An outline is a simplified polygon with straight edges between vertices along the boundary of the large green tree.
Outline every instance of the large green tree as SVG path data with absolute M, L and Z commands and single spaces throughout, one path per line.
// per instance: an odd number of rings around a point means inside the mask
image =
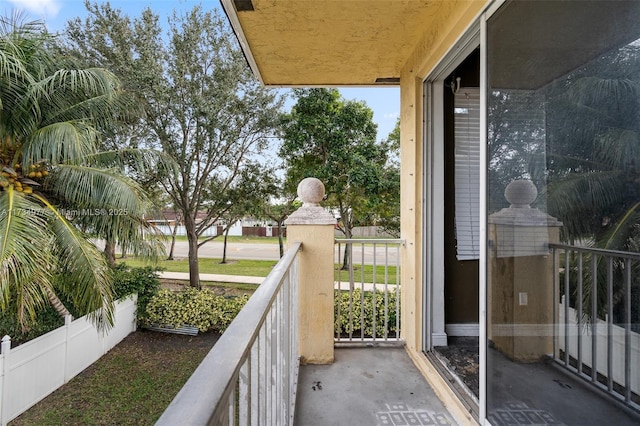
M 199 6 L 184 14 L 174 13 L 168 24 L 169 31 L 164 35 L 157 15 L 147 8 L 139 18 L 131 19 L 106 3 L 100 5 L 87 2 L 88 16 L 69 23 L 66 33 L 76 54 L 114 71 L 129 89 L 137 94 L 139 104 L 144 108 L 143 133 L 139 143 L 160 148 L 178 163 L 178 170 L 160 181 L 183 218 L 188 239 L 190 280 L 192 286 L 199 287 L 198 248 L 204 243 L 198 240 L 206 229 L 219 220 L 231 207 L 230 198 L 224 195 L 239 178 L 244 163 L 267 146 L 268 137 L 276 126 L 281 102 L 274 92 L 263 88 L 252 75 L 225 18 L 216 10 L 206 12 Z M 198 213 L 204 213 L 202 220 L 196 221 Z M 216 191 L 209 190 L 213 182 Z
M 69 313 L 62 300 L 71 301 L 78 314 L 91 314 L 98 325 L 108 326 L 112 319 L 113 292 L 111 275 L 103 256 L 79 228 L 83 228 L 118 241 L 127 232 L 130 240 L 138 239 L 139 227 L 117 230 L 113 225 L 138 222 L 143 218 L 148 205 L 143 191 L 118 168 L 120 153 L 99 151 L 100 131 L 131 106 L 127 102 L 118 79 L 111 73 L 101 68 L 80 69 L 52 49 L 54 41 L 40 22 L 26 22 L 18 17 L 0 18 L 0 207 L 0 306 L 4 312 L 16 315 L 23 327 L 27 328 L 38 310 L 50 302 L 62 316 Z
M 336 211 L 339 216 L 338 226 L 347 238 L 351 238 L 354 226 L 375 224 L 379 212 L 386 204 L 388 192 L 398 190 L 387 180 L 394 177 L 394 173 L 388 173 L 389 143 L 376 141 L 377 126 L 373 121 L 373 111 L 363 102 L 344 100 L 336 89 L 316 88 L 312 89 L 294 89 L 296 103 L 283 120 L 283 141 L 280 152 L 285 163 L 287 184 L 292 189 L 305 177 L 315 177 L 323 181 L 327 194 L 326 205 Z M 345 267 L 349 256 L 345 255 Z

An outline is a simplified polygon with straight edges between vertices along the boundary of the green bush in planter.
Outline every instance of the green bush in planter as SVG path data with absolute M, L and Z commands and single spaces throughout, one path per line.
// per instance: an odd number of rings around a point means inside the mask
M 187 289 L 181 292 L 175 292 L 165 289 L 158 292 L 149 302 L 146 309 L 145 323 L 163 326 L 178 327 L 186 325 L 196 327 L 202 332 L 213 331 L 222 332 L 226 329 L 248 300 L 248 296 L 234 297 L 228 298 L 216 295 L 208 290 Z
M 335 291 L 335 333 L 342 335 L 352 334 L 359 337 L 364 329 L 364 337 L 373 337 L 373 316 L 374 309 L 373 296 L 373 292 L 364 291 L 364 293 L 359 289 L 355 289 L 351 297 L 347 291 Z M 384 337 L 386 328 L 387 337 L 395 337 L 397 332 L 396 321 L 396 294 L 392 292 L 387 292 L 377 291 L 375 295 L 375 323 L 376 337 Z M 385 302 L 387 306 L 388 315 L 385 323 Z M 363 309 L 364 311 L 364 327 L 361 326 Z M 353 307 L 350 314 L 349 306 L 351 302 Z
M 138 293 L 137 306 L 137 314 L 140 321 L 144 318 L 147 304 L 155 294 L 157 294 L 160 288 L 160 282 L 156 272 L 164 268 L 147 266 L 148 267 L 130 267 L 123 263 L 118 263 L 113 269 L 114 288 L 115 298 L 119 299 L 132 294 Z

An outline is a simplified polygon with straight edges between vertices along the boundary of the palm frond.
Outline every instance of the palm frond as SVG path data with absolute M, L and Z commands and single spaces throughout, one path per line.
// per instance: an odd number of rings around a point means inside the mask
M 101 151 L 88 156 L 85 160 L 89 163 L 109 168 L 115 167 L 120 168 L 130 167 L 138 173 L 168 173 L 176 169 L 178 165 L 175 160 L 164 152 L 150 149 L 129 148 Z
M 594 139 L 596 143 L 594 151 L 595 157 L 601 164 L 608 164 L 612 168 L 619 169 L 623 169 L 631 164 L 640 165 L 640 134 L 636 131 L 631 129 L 617 128 L 609 128 L 607 131 L 601 134 Z
M 62 163 L 69 163 L 74 164 L 81 160 L 87 156 L 95 153 L 95 143 L 97 136 L 95 129 L 83 122 L 73 121 L 53 123 L 52 124 L 33 131 L 28 139 L 24 142 L 22 150 L 22 160 L 25 167 L 38 162 L 44 160 L 50 164 L 55 165 Z
M 587 231 L 590 225 L 585 219 L 590 215 L 603 214 L 613 205 L 621 201 L 623 190 L 620 176 L 622 172 L 618 171 L 609 172 L 575 173 L 569 175 L 558 181 L 549 184 L 547 201 L 548 213 L 560 219 L 564 224 L 563 231 L 573 238 L 577 238 Z
M 35 316 L 36 310 L 44 306 L 48 302 L 45 293 L 46 289 L 51 289 L 51 271 L 45 266 L 52 264 L 51 249 L 51 236 L 48 234 L 46 216 L 38 204 L 34 203 L 11 187 L 0 193 L 0 286 L 2 290 L 1 307 L 5 310 L 11 298 L 15 296 L 18 319 L 24 328 Z
M 640 217 L 640 202 L 638 202 L 632 206 L 631 206 L 617 222 L 615 226 L 605 235 L 604 241 L 598 245 L 606 249 L 619 250 L 626 250 L 625 246 L 630 235 L 632 235 L 631 229 L 637 224 Z
M 613 103 L 629 104 L 628 100 L 634 102 L 638 97 L 638 88 L 637 83 L 631 80 L 614 78 L 612 79 L 607 79 L 596 77 L 583 77 L 575 82 L 571 87 L 568 93 L 570 98 L 576 103 L 584 105 L 606 105 Z
M 95 167 L 65 164 L 57 166 L 56 171 L 50 177 L 50 181 L 47 187 L 58 197 L 64 200 L 65 204 L 89 209 L 122 210 L 129 214 L 142 216 L 145 212 L 144 193 L 141 187 L 135 182 L 115 169 L 106 169 Z
M 100 329 L 104 329 L 113 324 L 113 299 L 112 278 L 103 256 L 95 246 L 52 205 L 42 196 L 34 195 L 46 208 L 50 213 L 49 229 L 53 236 L 59 265 L 65 276 L 66 288 L 76 307 L 82 312 L 91 312 L 90 318 Z

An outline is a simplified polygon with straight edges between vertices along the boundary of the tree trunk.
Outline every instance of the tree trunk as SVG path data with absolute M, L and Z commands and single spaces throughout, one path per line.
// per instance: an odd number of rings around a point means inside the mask
M 53 291 L 48 288 L 44 288 L 49 301 L 52 306 L 60 316 L 64 318 L 68 315 L 70 316 L 71 314 L 58 297 Z
M 282 258 L 284 254 L 283 236 L 282 233 L 282 221 L 277 221 L 278 237 L 279 243 L 279 247 L 280 257 Z
M 352 244 L 345 244 L 345 247 L 343 259 L 343 264 L 341 270 L 347 270 L 349 269 L 351 265 L 352 251 Z M 345 238 L 348 239 L 352 239 L 351 230 L 349 227 L 345 226 Z
M 174 227 L 172 231 L 172 236 L 170 249 L 167 260 L 174 260 L 174 251 L 175 247 L 176 239 L 178 225 L 179 221 L 178 223 L 177 219 Z
M 224 235 L 223 252 L 222 259 L 220 263 L 222 264 L 226 264 L 227 263 L 226 260 L 227 244 L 228 236 L 230 231 L 231 225 L 229 225 L 225 230 Z
M 196 230 L 195 218 L 188 214 L 185 217 L 185 227 L 188 240 L 188 252 L 189 268 L 190 286 L 199 289 L 201 288 L 200 283 L 199 275 L 198 252 L 198 237 Z
M 116 263 L 115 248 L 115 244 L 113 241 L 107 240 L 105 242 L 104 253 L 107 263 L 110 268 L 114 268 Z

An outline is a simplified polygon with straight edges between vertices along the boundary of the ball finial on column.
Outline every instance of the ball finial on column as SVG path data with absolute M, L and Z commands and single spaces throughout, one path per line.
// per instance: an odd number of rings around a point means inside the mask
M 526 208 L 530 207 L 530 204 L 534 202 L 538 194 L 537 189 L 533 183 L 529 180 L 522 179 L 520 180 L 515 180 L 508 184 L 505 189 L 504 196 L 511 205 L 512 208 Z
M 299 184 L 297 188 L 297 193 L 303 203 L 303 206 L 308 207 L 315 206 L 319 206 L 320 201 L 324 198 L 325 192 L 325 188 L 323 183 L 317 178 L 310 177 L 302 180 Z

